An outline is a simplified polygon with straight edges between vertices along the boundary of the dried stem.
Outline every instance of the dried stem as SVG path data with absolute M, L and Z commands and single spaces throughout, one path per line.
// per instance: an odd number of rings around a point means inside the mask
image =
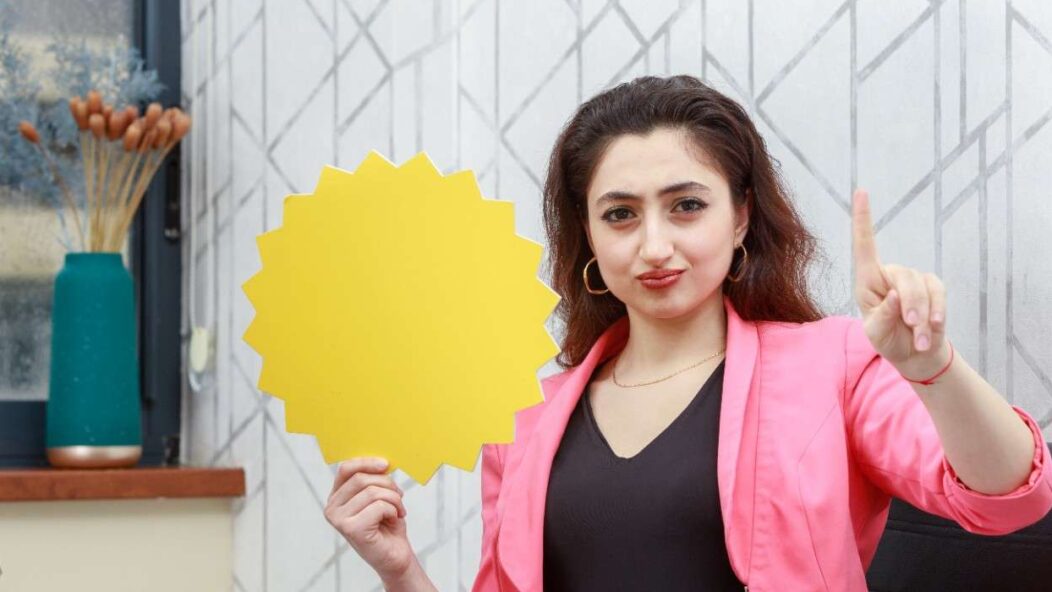
M 35 144 L 37 149 L 45 160 L 55 180 L 59 187 L 66 205 L 71 211 L 81 245 L 82 250 L 86 247 L 85 238 L 81 224 L 79 214 L 79 210 L 76 205 L 71 192 L 68 186 L 65 182 L 59 170 L 57 165 L 46 149 L 41 144 Z
M 79 135 L 82 157 L 85 182 L 85 207 L 88 209 L 87 216 L 90 221 L 91 204 L 91 200 L 94 193 L 94 179 L 95 175 L 92 156 L 94 144 L 93 141 L 88 141 L 91 136 L 90 131 L 85 130 L 81 130 Z M 89 227 L 89 234 L 91 230 Z M 92 244 L 94 239 L 92 237 Z

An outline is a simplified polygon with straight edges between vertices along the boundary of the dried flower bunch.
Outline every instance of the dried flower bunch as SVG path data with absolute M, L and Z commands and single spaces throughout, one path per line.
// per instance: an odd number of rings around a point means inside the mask
M 130 105 L 120 109 L 103 102 L 100 93 L 92 89 L 85 99 L 74 97 L 69 102 L 70 112 L 79 130 L 80 153 L 83 162 L 86 218 L 89 236 L 84 237 L 79 208 L 54 159 L 40 141 L 38 132 L 30 122 L 22 121 L 19 126 L 19 133 L 41 153 L 62 193 L 64 204 L 71 211 L 84 252 L 112 252 L 119 251 L 150 182 L 166 156 L 190 130 L 191 118 L 177 107 L 165 109 L 158 103 L 151 103 L 141 117 L 137 106 Z

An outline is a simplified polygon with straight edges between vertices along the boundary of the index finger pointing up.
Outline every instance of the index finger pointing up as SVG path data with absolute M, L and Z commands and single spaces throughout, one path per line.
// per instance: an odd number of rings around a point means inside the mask
M 868 192 L 862 189 L 858 189 L 854 192 L 852 213 L 853 225 L 853 252 L 857 274 L 871 273 L 879 270 L 879 258 L 877 252 L 871 216 Z

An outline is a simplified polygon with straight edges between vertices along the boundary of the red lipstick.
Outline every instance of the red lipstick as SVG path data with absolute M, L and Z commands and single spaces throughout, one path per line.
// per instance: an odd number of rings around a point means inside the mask
M 637 277 L 645 287 L 653 289 L 659 289 L 668 287 L 676 283 L 684 270 L 680 269 L 663 269 L 661 270 L 655 270 L 640 274 Z

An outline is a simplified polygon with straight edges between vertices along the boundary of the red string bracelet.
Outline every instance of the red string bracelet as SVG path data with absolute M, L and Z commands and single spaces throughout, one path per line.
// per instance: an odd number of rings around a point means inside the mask
M 915 380 L 906 378 L 907 381 L 931 386 L 936 379 L 947 371 L 952 363 L 954 358 L 954 349 L 951 342 L 947 339 L 947 342 L 950 347 L 951 355 L 949 360 L 945 366 L 938 372 L 930 378 L 923 380 Z

